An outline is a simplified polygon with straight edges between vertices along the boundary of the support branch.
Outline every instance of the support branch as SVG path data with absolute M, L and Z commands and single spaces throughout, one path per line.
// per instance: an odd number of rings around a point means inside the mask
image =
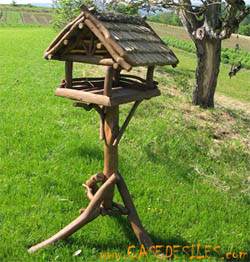
M 68 225 L 53 236 L 46 240 L 32 247 L 28 250 L 29 253 L 33 253 L 37 251 L 41 248 L 51 244 L 61 239 L 65 239 L 66 238 L 75 232 L 83 226 L 96 218 L 100 213 L 100 205 L 109 191 L 114 186 L 117 181 L 117 176 L 114 174 L 109 177 L 109 178 L 102 186 L 94 196 L 93 198 L 86 209 L 81 215 Z
M 140 101 L 136 101 L 133 106 L 131 110 L 124 123 L 119 131 L 119 132 L 112 143 L 114 147 L 118 145 L 121 138 L 128 125 L 134 114 L 137 108 L 142 101 L 141 99 Z
M 98 173 L 92 176 L 91 177 L 91 178 L 87 180 L 85 184 L 87 184 L 85 185 L 92 189 L 92 193 L 95 194 L 97 192 L 98 188 L 97 183 L 100 182 L 104 182 L 106 179 L 103 173 Z
M 125 206 L 128 210 L 129 211 L 128 220 L 130 222 L 136 236 L 141 244 L 142 244 L 147 248 L 148 248 L 155 245 L 143 227 L 140 220 L 133 202 L 129 192 L 127 186 L 120 173 L 117 174 L 118 180 L 117 185 Z
M 88 105 L 84 103 L 79 102 L 75 102 L 74 101 L 73 106 L 77 107 L 81 107 L 85 109 L 86 111 L 90 111 L 91 109 L 95 109 L 99 114 L 100 116 L 104 118 L 104 110 L 100 108 L 101 107 L 96 104 L 91 103 Z

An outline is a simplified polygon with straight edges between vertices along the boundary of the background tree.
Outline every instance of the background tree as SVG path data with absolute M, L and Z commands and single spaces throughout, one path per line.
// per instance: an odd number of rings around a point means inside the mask
M 11 3 L 11 5 L 16 6 L 17 6 L 17 4 L 15 0 L 12 0 Z
M 95 7 L 95 9 L 102 11 L 114 11 L 127 14 L 134 15 L 138 14 L 138 7 L 128 5 L 126 2 L 109 0 L 53 0 L 53 7 L 55 10 L 55 14 L 53 18 L 53 24 L 56 29 L 61 29 L 70 22 L 78 15 L 79 15 L 81 11 L 80 6 L 83 4 L 88 7 Z
M 148 21 L 163 23 L 165 24 L 177 26 L 182 26 L 182 23 L 179 17 L 175 12 L 171 11 L 169 12 L 160 13 L 153 15 L 152 15 L 148 17 Z
M 171 8 L 175 7 L 178 11 L 184 27 L 185 27 L 196 47 L 197 65 L 195 77 L 195 81 L 192 100 L 193 104 L 203 107 L 214 107 L 214 96 L 220 67 L 221 57 L 221 43 L 223 39 L 230 38 L 231 34 L 237 31 L 242 20 L 250 14 L 250 7 L 246 7 L 244 0 L 225 0 L 224 8 L 222 8 L 222 0 L 203 0 L 199 6 L 195 5 L 194 6 L 190 0 L 178 0 L 178 2 L 171 0 L 149 0 L 140 2 L 131 0 L 129 4 L 139 6 L 148 10 L 155 6 L 167 8 Z
M 55 14 L 53 17 L 53 24 L 56 29 L 61 29 L 74 19 L 77 15 L 79 15 L 81 11 L 80 6 L 83 4 L 90 7 L 92 6 L 96 7 L 96 2 L 93 0 L 84 0 L 86 1 L 80 0 L 53 0 L 53 7 L 55 10 Z

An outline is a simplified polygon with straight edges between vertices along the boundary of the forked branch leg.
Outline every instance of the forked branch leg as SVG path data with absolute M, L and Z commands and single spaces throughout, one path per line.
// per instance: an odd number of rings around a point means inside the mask
M 127 186 L 120 173 L 117 174 L 118 179 L 117 186 L 122 198 L 126 208 L 128 209 L 129 213 L 127 218 L 130 223 L 135 234 L 140 243 L 144 245 L 144 247 L 148 248 L 155 245 L 151 239 L 148 234 L 145 230 L 142 225 L 135 207 L 132 199 L 128 190 Z
M 103 200 L 104 200 L 105 196 L 109 193 L 110 189 L 114 187 L 115 183 L 117 182 L 117 178 L 115 174 L 114 174 L 110 176 L 110 177 L 100 188 L 93 197 L 93 198 L 84 212 L 77 218 L 68 225 L 53 236 L 46 240 L 32 247 L 28 250 L 29 253 L 33 253 L 40 249 L 41 248 L 51 244 L 55 242 L 60 239 L 64 239 L 66 238 L 75 232 L 86 224 L 98 217 L 100 213 L 100 205 Z

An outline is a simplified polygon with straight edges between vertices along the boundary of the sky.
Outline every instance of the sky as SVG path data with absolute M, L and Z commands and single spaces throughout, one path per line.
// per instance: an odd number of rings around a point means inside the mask
M 27 4 L 31 3 L 29 4 L 36 3 L 44 3 L 42 4 L 47 3 L 52 3 L 52 1 L 50 0 L 16 0 L 14 1 L 18 4 Z M 10 0 L 0 0 L 0 4 L 9 4 L 13 2 Z
M 16 0 L 14 1 L 18 4 L 27 4 L 38 3 L 47 4 L 47 3 L 51 4 L 52 2 L 52 0 Z M 9 0 L 0 0 L 0 4 L 9 4 L 13 1 Z M 250 4 L 250 0 L 246 0 L 244 1 L 248 4 Z

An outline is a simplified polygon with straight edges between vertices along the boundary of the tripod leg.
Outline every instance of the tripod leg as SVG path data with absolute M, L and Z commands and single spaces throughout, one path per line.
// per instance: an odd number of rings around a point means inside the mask
M 34 253 L 41 248 L 51 244 L 55 242 L 60 239 L 64 239 L 72 234 L 82 227 L 86 224 L 90 222 L 100 215 L 100 205 L 101 203 L 104 199 L 107 194 L 109 194 L 110 189 L 113 189 L 114 186 L 117 181 L 117 177 L 114 173 L 100 188 L 96 193 L 86 209 L 82 214 L 68 225 L 61 230 L 53 236 L 46 240 L 32 247 L 27 251 L 30 253 Z
M 120 173 L 117 174 L 118 179 L 117 186 L 122 198 L 126 208 L 128 209 L 129 213 L 128 217 L 128 221 L 130 222 L 134 232 L 140 243 L 144 245 L 144 247 L 148 248 L 155 245 L 151 239 L 148 234 L 143 227 L 140 220 L 135 207 L 132 199 L 128 190 L 127 186 Z

